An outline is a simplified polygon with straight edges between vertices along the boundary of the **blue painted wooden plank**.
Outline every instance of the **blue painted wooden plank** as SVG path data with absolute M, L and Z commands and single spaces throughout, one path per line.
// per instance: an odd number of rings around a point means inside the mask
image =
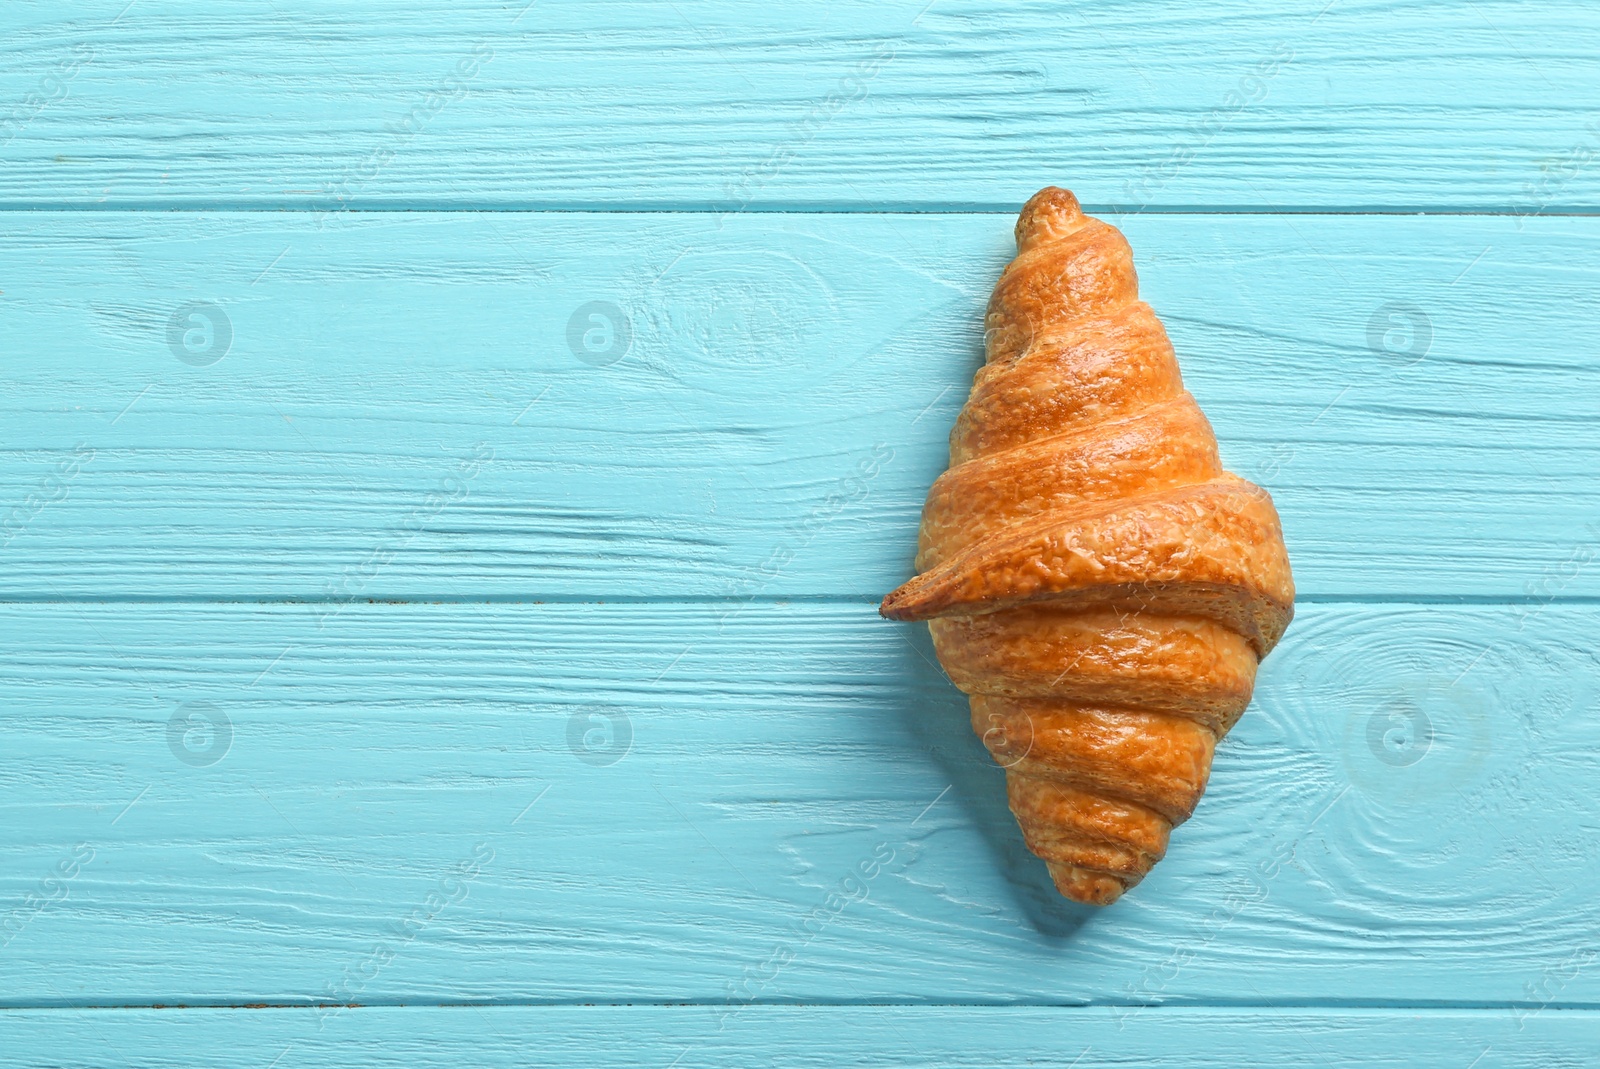
M 1511 212 L 1593 211 L 1600 202 L 1600 101 L 1591 57 L 1600 51 L 1600 13 L 1581 0 L 1525 5 L 1512 0 L 1359 4 L 1310 1 L 1069 5 L 971 0 L 856 0 L 819 6 L 708 0 L 389 2 L 379 10 L 359 0 L 214 0 L 156 4 L 11 0 L 0 15 L 0 205 L 690 207 L 722 211 L 780 208 L 902 207 L 1010 210 L 1046 181 L 1071 184 L 1089 205 L 1128 209 L 1437 208 Z
M 521 1066 L 532 1064 L 603 1066 L 765 1066 L 800 1069 L 840 1065 L 959 1067 L 1075 1066 L 1079 1069 L 1225 1069 L 1312 1064 L 1393 1069 L 1508 1069 L 1592 1064 L 1600 1055 L 1600 1023 L 1593 1012 L 1448 1011 L 1215 1009 L 1146 1011 L 1126 1022 L 1115 1009 L 928 1007 L 762 1007 L 721 1020 L 712 1007 L 458 1007 L 350 1009 L 320 1024 L 315 1010 L 231 1010 L 13 1011 L 0 1014 L 0 1027 L 9 1037 L 0 1062 L 7 1069 L 181 1064 L 199 1069 L 266 1066 L 276 1056 L 275 1068 Z
M 996 770 L 969 729 L 964 700 L 934 668 L 924 629 L 879 621 L 871 604 L 820 601 L 758 604 L 358 605 L 320 622 L 312 606 L 230 604 L 0 605 L 6 760 L 0 767 L 0 923 L 6 1004 L 577 1002 L 956 1002 L 962 1004 L 1260 1002 L 1600 1006 L 1600 973 L 1572 956 L 1594 951 L 1596 846 L 1591 816 L 1600 800 L 1600 664 L 1583 644 L 1600 623 L 1600 607 L 1307 606 L 1264 667 L 1255 705 L 1219 750 L 1210 791 L 1153 874 L 1116 907 L 1098 912 L 1062 901 L 1021 843 Z
M 1011 249 L 1007 217 L 970 216 L 654 215 L 16 213 L 0 217 L 0 402 L 8 435 L 0 457 L 0 597 L 378 598 L 879 595 L 908 575 L 922 495 L 945 463 L 945 436 L 980 358 L 982 304 Z M 1227 463 L 1277 495 L 1303 596 L 1552 598 L 1600 596 L 1593 549 L 1600 512 L 1597 429 L 1600 220 L 1463 218 L 1144 216 L 1125 218 L 1146 293 L 1174 335 L 1188 381 L 1215 425 Z

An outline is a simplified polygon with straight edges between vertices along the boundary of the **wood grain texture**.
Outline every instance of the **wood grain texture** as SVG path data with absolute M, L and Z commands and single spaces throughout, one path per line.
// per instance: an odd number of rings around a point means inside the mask
M 1600 1023 L 1592 1012 L 1550 1011 L 1518 1020 L 1510 1011 L 1148 1010 L 1125 1028 L 1114 1010 L 1087 1008 L 762 1007 L 750 1009 L 722 1024 L 706 1007 L 460 1007 L 351 1009 L 323 1026 L 311 1010 L 226 1010 L 12 1011 L 0 1015 L 8 1042 L 0 1057 L 5 1069 L 51 1069 L 64 1064 L 91 1069 L 180 1063 L 198 1069 L 258 1069 L 277 1056 L 276 1069 L 332 1064 L 373 1069 L 546 1064 L 568 1066 L 773 1066 L 782 1069 L 816 1069 L 840 1064 L 909 1067 L 1014 1067 L 1073 1064 L 1080 1069 L 1151 1069 L 1159 1066 L 1228 1069 L 1311 1064 L 1400 1069 L 1483 1069 L 1536 1068 L 1587 1064 L 1600 1055 Z
M 1595 840 L 1600 530 L 1599 303 L 1600 10 L 1576 0 L 1054 3 L 951 0 L 748 5 L 723 0 L 13 1 L 0 8 L 0 223 L 0 733 L 0 1066 L 649 1065 L 1585 1066 L 1600 1060 Z M 1109 913 L 1063 905 L 1021 843 L 1000 785 L 922 631 L 876 620 L 875 599 L 910 575 L 917 516 L 981 349 L 981 308 L 1010 250 L 1011 212 L 1053 181 L 1120 226 L 1230 467 L 1275 493 L 1304 602 L 1171 858 Z
M 1600 662 L 1570 641 L 1600 624 L 1595 606 L 1553 606 L 1530 618 L 1503 607 L 1309 605 L 1263 669 L 1255 704 L 1219 748 L 1210 789 L 1165 862 L 1126 900 L 1103 912 L 1060 901 L 1006 810 L 1001 775 L 970 731 L 963 697 L 938 674 L 923 631 L 878 620 L 870 603 L 358 606 L 319 627 L 309 605 L 0 605 L 8 761 L 0 769 L 0 913 L 8 1005 L 522 1002 L 692 1002 L 737 1009 L 751 1003 L 1163 1004 L 1252 1001 L 1541 1007 L 1600 1005 L 1594 872 Z
M 12 0 L 0 18 L 0 205 L 640 207 L 722 209 L 863 206 L 1011 210 L 1047 180 L 1069 184 L 1091 208 L 1399 208 L 1517 212 L 1592 211 L 1600 200 L 1593 55 L 1600 50 L 1600 14 L 1579 0 L 1528 5 L 1509 0 L 1353 3 L 1119 3 L 1085 6 L 957 0 L 752 5 L 720 0 L 506 3 L 358 0 L 216 0 L 140 5 Z
M 697 215 L 16 213 L 0 216 L 0 336 L 7 435 L 0 457 L 1 596 L 11 599 L 133 597 L 336 598 L 879 596 L 909 575 L 922 496 L 946 463 L 946 436 L 981 355 L 982 305 L 1012 245 L 994 216 Z M 1168 324 L 1188 383 L 1215 426 L 1227 466 L 1274 492 L 1302 596 L 1549 599 L 1600 595 L 1594 548 L 1600 518 L 1597 334 L 1600 221 L 1330 216 L 1133 216 L 1125 219 L 1146 296 Z M 205 301 L 227 319 L 219 334 L 182 312 Z M 587 319 L 590 302 L 610 302 L 619 323 Z

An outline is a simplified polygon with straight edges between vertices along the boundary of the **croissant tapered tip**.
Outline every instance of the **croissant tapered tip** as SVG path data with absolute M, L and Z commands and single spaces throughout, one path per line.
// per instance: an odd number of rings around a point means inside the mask
M 879 607 L 880 616 L 892 620 L 905 620 L 914 618 L 908 615 L 910 598 L 906 589 L 906 584 L 884 597 Z
M 1047 861 L 1047 867 L 1057 890 L 1064 896 L 1074 901 L 1097 906 L 1107 906 L 1118 900 L 1131 884 L 1123 879 L 1111 874 L 1082 868 L 1063 862 Z
M 1034 194 L 1021 210 L 1014 230 L 1019 253 L 1038 243 L 1061 237 L 1081 227 L 1086 218 L 1075 195 L 1066 189 L 1050 186 Z

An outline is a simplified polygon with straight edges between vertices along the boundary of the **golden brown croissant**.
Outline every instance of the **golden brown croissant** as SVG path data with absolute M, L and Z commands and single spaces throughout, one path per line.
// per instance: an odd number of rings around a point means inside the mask
M 1057 888 L 1070 899 L 1102 905 L 1115 901 L 1163 856 L 1172 827 L 1190 816 L 1207 782 L 1215 745 L 1249 704 L 1258 661 L 1279 641 L 1293 613 L 1293 585 L 1277 513 L 1267 492 L 1221 469 L 1212 428 L 1182 384 L 1170 340 L 1150 307 L 1138 299 L 1131 249 L 1116 227 L 1084 215 L 1071 192 L 1051 186 L 1028 200 L 1016 225 L 1018 253 L 996 285 L 986 316 L 986 358 L 951 436 L 951 467 L 933 484 L 923 512 L 915 577 L 885 598 L 880 612 L 891 619 L 929 621 L 936 652 L 953 682 L 970 696 L 973 726 L 1007 774 L 1009 800 L 1030 849 L 1045 860 Z

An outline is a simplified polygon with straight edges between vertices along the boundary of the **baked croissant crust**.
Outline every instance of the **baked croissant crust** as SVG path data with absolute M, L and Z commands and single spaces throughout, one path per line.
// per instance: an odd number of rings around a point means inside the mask
M 1151 307 L 1139 300 L 1130 246 L 1117 228 L 1083 214 L 1073 193 L 1051 186 L 1028 200 L 1015 226 L 1018 254 L 1001 275 L 986 314 L 986 360 L 951 434 L 951 466 L 934 484 L 924 506 L 914 578 L 884 598 L 880 612 L 893 620 L 928 620 L 937 654 L 953 683 L 970 696 L 973 727 L 1007 775 L 1009 801 L 1029 848 L 1044 860 L 1060 893 L 1079 902 L 1107 905 L 1140 880 L 1165 853 L 1171 828 L 1189 817 L 1206 786 L 1215 746 L 1249 704 L 1259 660 L 1279 641 L 1292 616 L 1294 589 L 1277 513 L 1266 491 L 1221 469 L 1213 430 L 1182 382 L 1170 341 Z

